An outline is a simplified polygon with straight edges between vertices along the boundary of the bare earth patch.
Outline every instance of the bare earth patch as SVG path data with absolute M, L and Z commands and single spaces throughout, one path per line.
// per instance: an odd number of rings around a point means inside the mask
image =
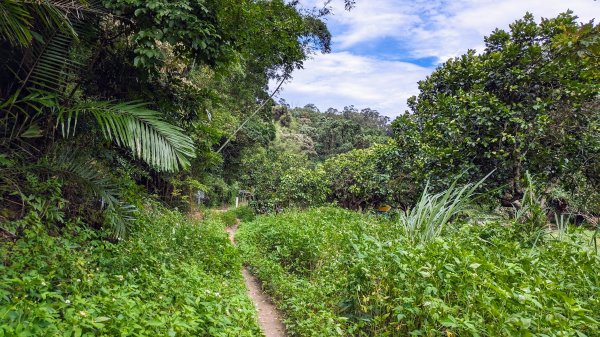
M 286 336 L 285 327 L 282 322 L 280 314 L 268 296 L 263 293 L 261 286 L 260 281 L 249 272 L 247 268 L 243 268 L 242 273 L 248 290 L 248 294 L 255 306 L 257 310 L 260 327 L 266 337 L 282 337 Z M 239 224 L 239 219 L 238 222 L 233 226 L 227 228 L 229 238 L 233 245 L 235 245 L 234 237 Z

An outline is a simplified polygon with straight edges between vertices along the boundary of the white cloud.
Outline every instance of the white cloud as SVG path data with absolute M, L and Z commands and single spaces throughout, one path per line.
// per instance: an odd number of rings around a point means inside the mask
M 555 17 L 560 13 L 570 9 L 580 16 L 580 20 L 585 21 L 592 19 L 594 13 L 600 12 L 600 5 L 591 0 L 574 0 L 570 1 L 558 0 L 486 0 L 484 1 L 468 1 L 460 8 L 441 17 L 430 27 L 423 27 L 428 34 L 422 35 L 416 34 L 411 41 L 417 56 L 437 56 L 442 61 L 461 54 L 468 49 L 474 49 L 481 51 L 483 47 L 483 37 L 490 34 L 495 28 L 508 29 L 508 25 L 517 19 L 522 17 L 526 12 L 531 12 L 538 20 L 542 17 Z M 426 48 L 418 48 L 421 43 Z
M 332 107 L 340 109 L 344 106 L 354 105 L 358 108 L 370 107 L 385 113 L 390 116 L 396 116 L 406 110 L 406 98 L 417 93 L 417 82 L 431 72 L 431 69 L 405 62 L 385 61 L 367 57 L 353 55 L 347 52 L 341 52 L 317 56 L 305 63 L 305 69 L 296 73 L 292 82 L 284 85 L 284 90 L 280 96 L 293 106 L 302 106 L 309 103 L 313 103 L 322 110 Z
M 305 68 L 295 72 L 293 81 L 285 86 L 285 91 L 280 95 L 293 105 L 315 104 L 320 108 L 334 107 L 341 108 L 346 105 L 375 108 L 392 117 L 406 110 L 406 99 L 416 93 L 417 81 L 423 79 L 433 70 L 408 63 L 382 60 L 385 56 L 374 51 L 368 57 L 349 54 L 348 49 L 356 50 L 362 46 L 368 46 L 383 39 L 387 42 L 397 44 L 394 49 L 406 51 L 403 55 L 396 55 L 395 59 L 404 59 L 432 57 L 440 62 L 464 53 L 469 49 L 483 50 L 483 36 L 489 35 L 495 28 L 507 29 L 509 24 L 529 11 L 538 18 L 543 17 L 554 17 L 570 8 L 583 21 L 588 21 L 600 12 L 600 2 L 591 0 L 407 0 L 357 0 L 357 7 L 349 12 L 343 11 L 343 0 L 333 0 L 334 15 L 328 18 L 330 27 L 337 33 L 333 39 L 334 54 L 317 56 L 305 63 Z M 302 0 L 310 7 L 320 0 Z
M 571 8 L 579 16 L 581 21 L 588 21 L 600 12 L 600 4 L 592 0 L 466 0 L 459 1 L 425 0 L 359 0 L 355 9 L 348 13 L 341 10 L 339 0 L 334 5 L 336 15 L 331 17 L 330 23 L 341 26 L 345 33 L 334 36 L 335 47 L 340 50 L 383 38 L 390 38 L 409 49 L 412 57 L 436 57 L 442 62 L 448 58 L 462 54 L 469 48 L 475 49 L 483 45 L 483 37 L 496 28 L 507 28 L 510 23 L 521 17 L 528 11 L 538 17 L 553 17 Z

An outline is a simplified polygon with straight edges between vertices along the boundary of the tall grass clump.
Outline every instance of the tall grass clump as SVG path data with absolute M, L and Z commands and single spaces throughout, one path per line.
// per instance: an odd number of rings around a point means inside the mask
M 563 240 L 567 238 L 571 219 L 571 214 L 560 214 L 556 212 L 552 208 L 547 206 L 546 197 L 541 191 L 540 185 L 536 183 L 532 176 L 527 171 L 526 176 L 526 185 L 522 199 L 515 209 L 515 213 L 513 221 L 513 226 L 523 242 L 529 243 L 535 246 L 547 239 L 548 237 L 559 240 Z M 553 212 L 554 227 L 550 224 Z
M 539 187 L 528 172 L 526 175 L 526 187 L 519 206 L 515 211 L 515 223 L 525 235 L 534 236 L 539 236 L 541 232 L 548 223 L 548 219 L 547 215 L 548 209 L 546 206 L 545 198 L 541 195 Z
M 457 187 L 457 180 L 445 191 L 435 194 L 430 193 L 428 182 L 419 200 L 415 206 L 399 214 L 399 224 L 406 238 L 414 244 L 425 243 L 441 235 L 450 221 L 458 215 L 464 212 L 471 206 L 474 194 L 477 189 L 489 175 L 478 182 L 465 185 L 461 187 Z

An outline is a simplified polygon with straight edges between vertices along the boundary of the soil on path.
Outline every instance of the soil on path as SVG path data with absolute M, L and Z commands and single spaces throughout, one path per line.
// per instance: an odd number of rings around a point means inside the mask
M 281 320 L 281 316 L 269 297 L 262 292 L 260 281 L 250 273 L 245 266 L 242 272 L 248 290 L 248 294 L 257 309 L 259 324 L 265 337 L 286 337 L 285 327 Z M 239 219 L 238 222 L 233 226 L 227 228 L 230 240 L 233 245 L 235 245 L 235 234 L 239 225 Z

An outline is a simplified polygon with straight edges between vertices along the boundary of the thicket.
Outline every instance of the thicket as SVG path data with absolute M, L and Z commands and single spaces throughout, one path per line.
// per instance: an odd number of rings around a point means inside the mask
M 3 238 L 0 247 L 0 336 L 120 336 L 125 335 L 148 336 L 255 336 L 260 334 L 256 321 L 254 306 L 247 297 L 245 285 L 240 272 L 241 260 L 238 252 L 229 242 L 224 231 L 225 224 L 217 217 L 197 222 L 190 220 L 178 212 L 171 211 L 153 202 L 141 207 L 126 239 L 113 242 L 106 239 L 111 233 L 94 230 L 79 221 L 72 220 L 60 225 L 52 225 L 32 213 L 25 218 L 26 228 L 18 239 L 10 240 Z
M 0 198 L 0 219 L 2 223 L 20 219 L 35 207 L 33 200 L 45 198 L 37 189 L 36 184 L 53 184 L 59 192 L 65 220 L 81 217 L 95 227 L 112 227 L 116 236 L 123 236 L 134 206 L 126 203 L 121 180 L 131 179 L 145 191 L 156 195 L 171 206 L 187 208 L 194 204 L 197 191 L 203 191 L 211 204 L 229 201 L 238 190 L 239 162 L 242 150 L 268 144 L 274 136 L 271 108 L 274 103 L 266 92 L 270 80 L 284 80 L 313 52 L 329 50 L 330 35 L 322 19 L 327 9 L 303 8 L 297 2 L 273 1 L 141 1 L 119 0 L 87 1 L 7 1 L 0 3 Z M 234 130 L 248 118 L 247 126 L 234 136 Z M 229 138 L 233 138 L 233 145 L 217 151 Z M 1 226 L 8 235 L 21 235 Z
M 305 211 L 287 211 L 278 215 L 260 216 L 252 223 L 242 223 L 237 238 L 244 257 L 285 314 L 288 331 L 294 336 L 592 336 L 600 334 L 600 280 L 597 271 L 600 266 L 600 259 L 590 242 L 589 233 L 564 227 L 561 231 L 531 232 L 525 239 L 523 229 L 529 221 L 491 220 L 484 221 L 479 217 L 468 219 L 462 211 L 433 236 L 426 236 L 427 228 L 415 228 L 424 235 L 407 236 L 405 220 L 388 220 L 336 208 L 319 208 Z M 433 208 L 421 206 L 412 217 L 426 216 Z

